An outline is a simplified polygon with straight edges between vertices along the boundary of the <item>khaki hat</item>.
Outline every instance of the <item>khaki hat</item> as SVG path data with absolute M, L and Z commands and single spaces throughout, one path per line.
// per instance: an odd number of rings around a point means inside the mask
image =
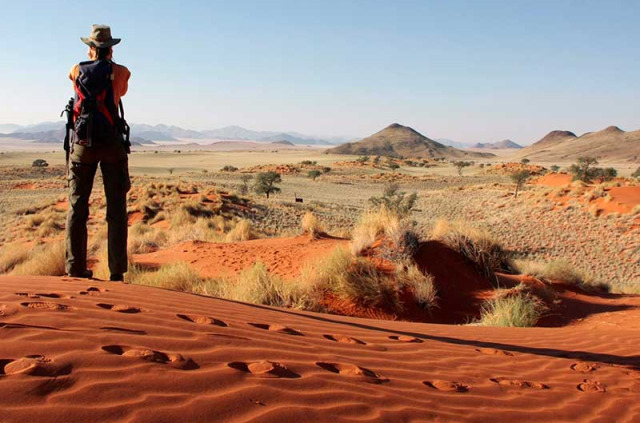
M 119 43 L 122 40 L 118 38 L 112 38 L 111 34 L 111 30 L 109 26 L 105 25 L 101 25 L 93 24 L 90 36 L 87 38 L 81 37 L 81 40 L 86 44 L 93 47 L 98 48 L 106 48 L 111 47 Z

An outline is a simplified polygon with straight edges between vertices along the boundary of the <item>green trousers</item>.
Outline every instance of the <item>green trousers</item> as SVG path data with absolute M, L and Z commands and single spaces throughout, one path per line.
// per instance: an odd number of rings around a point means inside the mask
M 87 221 L 89 217 L 89 201 L 97 168 L 99 163 L 102 175 L 106 202 L 106 219 L 108 227 L 108 263 L 111 274 L 124 274 L 127 270 L 127 210 L 126 195 L 130 188 L 130 183 L 127 154 L 124 145 L 119 143 L 115 146 L 103 147 L 90 147 L 74 144 L 70 157 L 69 172 L 69 210 L 67 218 L 66 237 L 66 270 L 68 274 L 85 272 L 87 265 Z

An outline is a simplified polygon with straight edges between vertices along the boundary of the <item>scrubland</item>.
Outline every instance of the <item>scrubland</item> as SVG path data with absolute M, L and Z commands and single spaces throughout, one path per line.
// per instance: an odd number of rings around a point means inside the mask
M 431 274 L 428 265 L 415 258 L 430 242 L 445 246 L 465 260 L 490 291 L 467 323 L 488 325 L 533 326 L 555 305 L 546 289 L 515 283 L 506 287 L 502 275 L 523 275 L 545 286 L 558 281 L 587 290 L 601 289 L 632 293 L 640 291 L 640 216 L 637 208 L 628 213 L 595 213 L 589 202 L 607 195 L 606 185 L 586 191 L 578 184 L 556 188 L 527 184 L 518 199 L 513 196 L 514 185 L 507 174 L 492 174 L 476 165 L 460 174 L 450 165 L 441 162 L 426 167 L 406 166 L 394 171 L 387 168 L 336 163 L 336 157 L 288 152 L 273 160 L 275 153 L 260 158 L 249 153 L 212 153 L 195 155 L 147 152 L 131 158 L 133 190 L 128 195 L 130 268 L 128 282 L 217 296 L 240 301 L 354 315 L 368 308 L 387 318 L 426 320 L 442 318 L 447 292 L 439 292 L 438 277 Z M 58 165 L 42 170 L 0 164 L 0 182 L 3 192 L 0 202 L 0 273 L 63 275 L 63 245 L 66 210 L 64 169 Z M 336 239 L 336 245 L 330 253 L 304 264 L 296 280 L 286 280 L 260 261 L 223 277 L 204 277 L 186 262 L 168 262 L 149 267 L 136 262 L 136 256 L 173 248 L 186 242 L 237 243 L 268 238 L 301 236 L 316 239 Z M 106 210 L 99 173 L 92 195 L 89 254 L 96 278 L 107 279 L 104 214 Z M 272 162 L 278 170 L 288 162 L 279 192 L 268 197 L 254 193 L 249 178 L 259 171 L 268 171 Z M 209 157 L 216 167 L 197 168 Z M 177 163 L 170 172 L 156 163 Z M 307 172 L 316 168 L 323 170 L 312 179 Z M 415 193 L 411 208 L 401 206 Z M 394 187 L 396 197 L 386 197 L 390 186 Z M 372 196 L 386 201 L 371 201 Z

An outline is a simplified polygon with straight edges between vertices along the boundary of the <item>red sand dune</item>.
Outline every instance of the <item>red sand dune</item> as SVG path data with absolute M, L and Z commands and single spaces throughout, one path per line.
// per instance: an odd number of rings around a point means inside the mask
M 601 209 L 606 212 L 616 212 L 624 214 L 631 212 L 636 207 L 640 205 L 640 186 L 625 186 L 621 187 L 614 187 L 606 189 L 612 200 L 606 202 L 604 198 L 596 199 L 595 204 Z
M 165 263 L 182 262 L 190 263 L 203 277 L 216 277 L 232 275 L 250 267 L 257 261 L 263 262 L 269 271 L 286 279 L 291 279 L 299 276 L 302 267 L 309 261 L 325 255 L 337 247 L 342 246 L 347 247 L 347 240 L 325 236 L 315 240 L 306 234 L 297 237 L 287 238 L 271 238 L 232 243 L 210 243 L 199 241 L 191 241 L 179 244 L 168 249 L 146 254 L 141 254 L 134 257 L 135 262 L 146 266 L 157 267 Z
M 548 173 L 535 180 L 534 185 L 540 185 L 554 187 L 561 187 L 567 185 L 571 183 L 573 179 L 572 175 L 560 173 Z
M 579 324 L 561 328 L 494 328 L 369 320 L 263 307 L 140 286 L 53 277 L 0 277 L 0 406 L 2 423 L 55 422 L 304 422 L 586 422 L 637 422 L 640 414 L 640 297 L 619 297 L 620 304 L 608 312 L 589 317 Z

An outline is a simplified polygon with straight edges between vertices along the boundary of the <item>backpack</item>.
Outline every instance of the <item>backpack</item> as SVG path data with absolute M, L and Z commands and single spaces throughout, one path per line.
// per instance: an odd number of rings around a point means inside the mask
M 96 60 L 79 63 L 79 75 L 74 82 L 75 96 L 73 112 L 73 142 L 79 144 L 87 146 L 114 146 L 118 143 L 125 143 L 124 134 L 128 145 L 128 126 L 124 118 L 124 112 L 121 100 L 119 105 L 122 116 L 118 115 L 118 110 L 114 102 L 113 83 L 113 62 L 109 60 Z

